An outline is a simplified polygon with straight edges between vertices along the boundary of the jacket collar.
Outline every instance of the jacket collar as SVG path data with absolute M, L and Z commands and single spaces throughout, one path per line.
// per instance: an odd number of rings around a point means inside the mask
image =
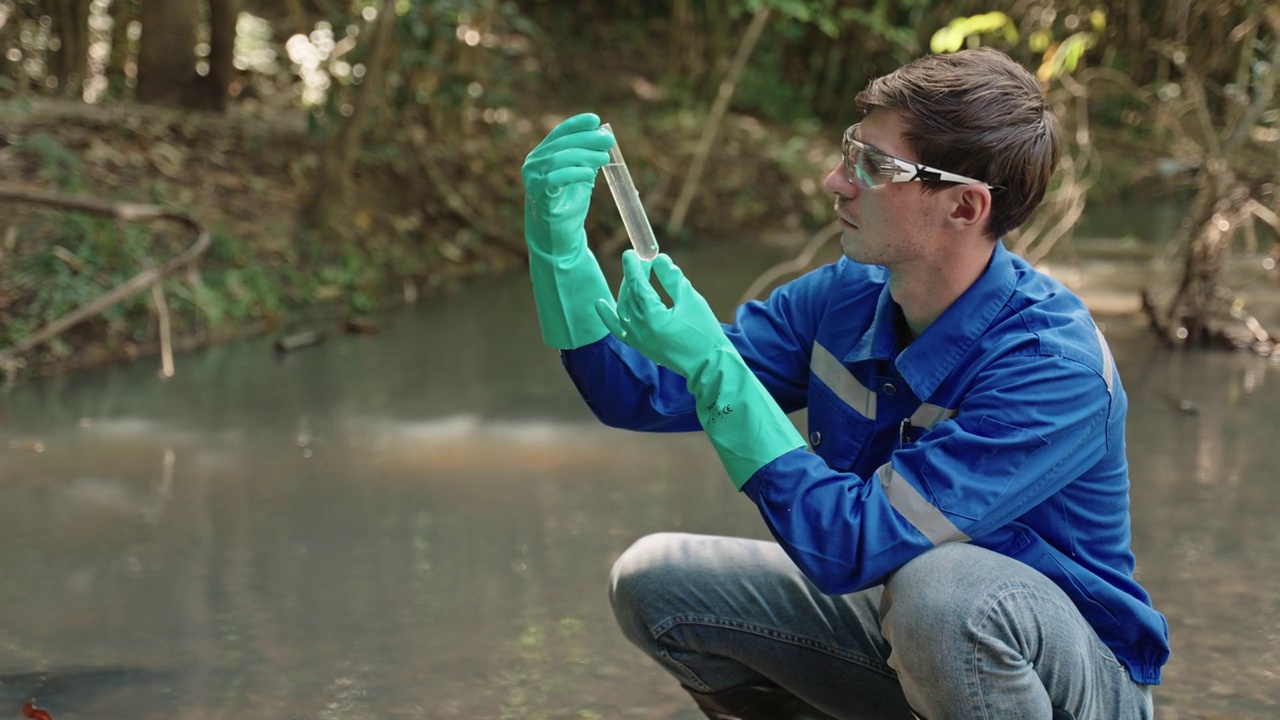
M 919 336 L 899 353 L 902 341 L 898 320 L 899 308 L 891 298 L 887 282 L 880 294 L 873 323 L 846 358 L 846 362 L 868 359 L 891 359 L 918 399 L 929 399 L 975 343 L 986 331 L 1012 295 L 1016 282 L 1014 255 L 997 242 L 987 268 L 980 277 Z

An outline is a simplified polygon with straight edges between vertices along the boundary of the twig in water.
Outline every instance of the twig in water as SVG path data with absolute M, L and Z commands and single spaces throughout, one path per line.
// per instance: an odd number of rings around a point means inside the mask
M 162 365 L 161 370 L 161 377 L 166 379 L 174 376 L 174 366 L 170 327 L 170 319 L 167 305 L 161 281 L 157 280 L 151 284 L 152 299 L 157 311 L 159 322 L 159 329 Z

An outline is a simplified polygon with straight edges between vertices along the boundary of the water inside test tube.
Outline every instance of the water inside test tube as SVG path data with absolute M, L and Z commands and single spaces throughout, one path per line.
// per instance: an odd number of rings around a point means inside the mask
M 654 259 L 659 251 L 656 239 L 631 176 L 616 142 L 609 152 L 610 160 L 602 169 L 622 219 L 625 229 L 633 247 L 640 258 L 646 260 Z M 602 127 L 613 133 L 610 125 L 605 123 Z

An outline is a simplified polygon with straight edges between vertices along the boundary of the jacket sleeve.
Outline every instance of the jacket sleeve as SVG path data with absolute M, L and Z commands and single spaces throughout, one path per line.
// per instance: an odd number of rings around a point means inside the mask
M 584 347 L 561 352 L 564 364 L 577 389 L 598 419 L 606 425 L 627 429 L 658 432 L 701 430 L 694 401 L 683 377 L 656 364 L 611 335 Z M 751 301 L 737 308 L 733 324 L 722 324 L 726 334 L 753 373 L 786 413 L 803 407 L 806 401 L 809 350 L 818 313 L 835 268 L 823 268 L 776 289 L 765 302 Z
M 955 416 L 930 429 L 915 443 L 899 447 L 870 478 L 833 471 L 818 456 L 794 450 L 761 469 L 742 488 L 755 503 L 772 533 L 809 578 L 828 594 L 851 592 L 882 583 L 889 573 L 941 542 L 967 541 L 1002 527 L 1041 502 L 1093 466 L 1108 450 L 1107 420 L 1112 410 L 1111 387 L 1097 371 L 1071 359 L 1035 355 L 1014 355 L 1000 358 L 977 373 Z
M 656 364 L 611 335 L 602 339 L 581 348 L 562 351 L 562 361 L 577 390 L 597 418 L 607 426 L 640 431 L 667 432 L 701 430 L 693 397 L 689 392 L 684 378 Z

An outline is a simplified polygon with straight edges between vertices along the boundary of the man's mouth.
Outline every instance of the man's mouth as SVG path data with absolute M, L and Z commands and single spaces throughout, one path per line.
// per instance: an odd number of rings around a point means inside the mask
M 857 229 L 858 227 L 857 223 L 842 211 L 841 206 L 837 205 L 834 208 L 836 216 L 842 225 L 848 226 Z

